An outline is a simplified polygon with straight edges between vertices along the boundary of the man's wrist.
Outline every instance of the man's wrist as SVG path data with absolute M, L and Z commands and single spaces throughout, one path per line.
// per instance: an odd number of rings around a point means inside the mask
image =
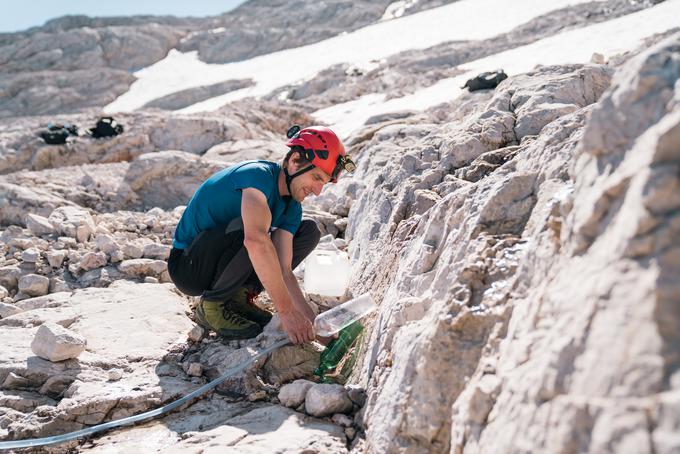
M 297 309 L 294 304 L 291 298 L 289 297 L 284 299 L 280 299 L 277 301 L 272 301 L 278 313 L 285 315 L 289 314 L 293 312 Z

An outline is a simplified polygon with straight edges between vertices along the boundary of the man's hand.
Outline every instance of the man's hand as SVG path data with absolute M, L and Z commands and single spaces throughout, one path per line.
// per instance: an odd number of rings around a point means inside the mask
M 291 310 L 283 312 L 279 311 L 279 315 L 284 329 L 293 344 L 301 344 L 313 341 L 315 337 L 313 326 L 308 318 L 294 306 Z

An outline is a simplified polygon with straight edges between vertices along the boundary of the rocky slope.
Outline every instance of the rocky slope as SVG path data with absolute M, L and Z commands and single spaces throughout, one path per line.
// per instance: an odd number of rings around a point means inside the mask
M 505 80 L 497 89 L 468 93 L 425 111 L 397 112 L 373 118 L 345 142 L 359 169 L 304 205 L 326 236 L 323 241 L 350 252 L 354 269 L 347 297 L 369 291 L 380 307 L 368 320 L 356 367 L 345 387 L 311 384 L 321 346 L 283 347 L 235 375 L 204 398 L 156 421 L 36 451 L 42 452 L 211 451 L 339 453 L 344 452 L 638 452 L 678 452 L 680 292 L 680 221 L 680 33 L 672 30 L 608 61 L 540 67 Z M 397 54 L 367 74 L 331 67 L 313 79 L 262 98 L 241 100 L 212 113 L 173 115 L 156 108 L 118 115 L 126 131 L 115 138 L 71 137 L 65 145 L 47 145 L 35 134 L 51 118 L 36 116 L 0 119 L 0 338 L 6 347 L 0 355 L 0 441 L 59 434 L 153 409 L 193 390 L 282 338 L 276 318 L 256 340 L 224 342 L 198 328 L 191 319 L 192 300 L 180 295 L 169 281 L 166 262 L 175 226 L 190 195 L 207 176 L 231 162 L 252 158 L 281 159 L 283 134 L 291 123 L 312 124 L 311 110 L 372 92 L 409 93 L 459 71 L 458 64 L 563 30 L 651 7 L 651 3 L 611 1 L 581 4 L 536 19 L 510 33 L 481 42 L 447 43 L 422 52 Z M 76 34 L 124 26 L 113 19 L 82 27 L 82 17 L 50 23 L 46 29 Z M 197 23 L 166 19 L 163 35 L 173 41 Z M 83 125 L 95 118 L 97 110 L 84 110 L 58 119 Z M 43 29 L 24 32 L 20 48 L 44 42 Z M 77 57 L 70 66 L 55 70 L 77 78 Z M 164 100 L 159 107 L 176 105 L 196 93 Z M 90 55 L 100 55 L 111 40 L 100 39 Z M 331 301 L 311 295 L 316 309 L 324 310 Z

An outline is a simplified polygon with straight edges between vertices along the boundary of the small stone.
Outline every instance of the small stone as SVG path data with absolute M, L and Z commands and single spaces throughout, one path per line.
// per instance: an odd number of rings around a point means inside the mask
M 48 360 L 54 362 L 78 357 L 86 348 L 86 339 L 82 336 L 55 323 L 48 322 L 43 324 L 39 327 L 31 344 L 31 348 L 34 354 L 40 357 Z
M 278 398 L 282 405 L 291 408 L 295 408 L 304 403 L 307 392 L 315 383 L 304 379 L 300 379 L 282 386 L 278 394 Z
M 35 263 L 39 261 L 40 257 L 40 252 L 38 249 L 34 248 L 31 248 L 24 250 L 21 255 L 22 262 L 23 261 L 29 263 Z
M 96 248 L 100 251 L 110 255 L 116 251 L 120 249 L 114 238 L 110 235 L 104 234 L 99 234 L 95 239 Z
M 22 292 L 18 292 L 14 297 L 12 300 L 13 303 L 16 303 L 26 299 L 32 298 L 32 296 Z
M 202 365 L 199 363 L 194 362 L 190 364 L 187 371 L 188 375 L 196 377 L 200 377 L 201 376 L 203 372 Z
M 11 304 L 4 303 L 0 303 L 0 318 L 6 318 L 19 313 L 23 312 L 23 310 L 16 306 Z
M 5 287 L 1 286 L 0 287 L 0 300 L 1 300 L 9 296 L 9 292 Z
M 361 407 L 363 407 L 366 401 L 367 396 L 364 388 L 354 385 L 348 385 L 346 386 L 349 398 L 356 404 Z
M 10 390 L 22 388 L 28 388 L 31 382 L 26 378 L 16 374 L 13 372 L 9 372 L 9 373 L 2 385 L 3 388 Z
M 121 262 L 118 266 L 119 271 L 131 277 L 140 277 L 148 275 L 157 276 L 162 276 L 163 273 L 167 271 L 167 264 L 164 260 L 142 259 L 132 259 Z M 162 277 L 160 280 L 163 281 Z
M 605 64 L 605 58 L 603 54 L 596 52 L 592 54 L 590 61 L 591 63 L 598 64 L 602 65 Z
M 30 296 L 41 296 L 47 294 L 49 290 L 49 280 L 47 277 L 34 274 L 28 274 L 20 278 L 18 282 L 18 288 L 20 292 Z
M 118 263 L 123 261 L 125 257 L 123 252 L 120 250 L 116 250 L 110 254 L 110 261 L 113 263 Z
M 308 414 L 319 417 L 329 416 L 336 413 L 344 413 L 352 409 L 352 402 L 349 398 L 346 390 L 342 385 L 334 384 L 314 384 L 308 391 L 305 397 L 305 409 Z
M 337 238 L 333 240 L 333 244 L 336 245 L 334 246 L 340 250 L 345 250 L 347 247 L 347 243 L 345 239 L 341 238 Z
M 45 235 L 55 233 L 55 229 L 48 219 L 42 216 L 37 215 L 28 213 L 26 216 L 26 225 L 30 232 L 34 235 L 39 237 Z
M 79 263 L 79 268 L 85 271 L 88 271 L 106 266 L 108 260 L 106 254 L 103 252 L 86 252 L 82 257 Z
M 49 293 L 67 292 L 71 292 L 71 288 L 62 278 L 56 277 L 50 278 Z
M 155 243 L 151 243 L 144 246 L 143 253 L 143 257 L 148 258 L 154 259 L 167 260 L 170 254 L 171 246 Z
M 339 425 L 345 427 L 349 427 L 351 426 L 353 421 L 350 417 L 346 415 L 341 413 L 337 413 L 332 416 L 331 420 L 334 424 Z
M 151 276 L 146 276 L 143 281 L 145 283 L 157 284 L 159 283 L 159 279 Z
M 248 400 L 251 402 L 259 401 L 264 400 L 267 398 L 267 394 L 265 390 L 261 390 L 255 392 L 248 395 Z
M 74 248 L 77 246 L 77 242 L 74 238 L 68 237 L 59 237 L 57 242 L 56 246 L 61 249 L 62 248 Z
M 160 282 L 163 283 L 170 283 L 173 281 L 172 280 L 167 269 L 161 273 L 159 279 Z
M 74 382 L 74 378 L 71 376 L 61 375 L 57 375 L 49 378 L 42 386 L 39 391 L 42 394 L 55 398 L 61 397 L 64 393 L 67 388 Z
M 355 438 L 356 434 L 356 429 L 355 429 L 351 427 L 346 427 L 344 431 L 345 433 L 345 434 L 349 440 L 353 440 Z
M 118 368 L 116 368 L 108 371 L 108 380 L 111 381 L 116 381 L 120 380 L 123 376 L 123 370 Z
M 143 249 L 137 245 L 133 243 L 127 243 L 122 247 L 122 251 L 126 259 L 140 259 L 143 255 Z
M 194 342 L 199 342 L 202 338 L 204 334 L 204 330 L 201 326 L 197 325 L 196 325 L 189 331 L 188 335 L 188 339 Z

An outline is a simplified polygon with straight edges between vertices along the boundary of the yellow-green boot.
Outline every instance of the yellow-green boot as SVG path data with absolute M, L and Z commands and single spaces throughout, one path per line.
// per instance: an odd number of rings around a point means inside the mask
M 257 323 L 247 319 L 233 310 L 227 307 L 227 305 L 220 301 L 213 301 L 202 299 L 196 309 L 195 314 L 196 321 L 205 328 L 213 331 L 226 339 L 246 339 L 255 337 L 262 332 L 262 327 Z
M 245 318 L 253 321 L 263 328 L 268 324 L 272 317 L 272 314 L 268 311 L 257 306 L 254 301 L 258 294 L 245 287 L 240 287 L 232 297 L 225 302 L 225 306 L 229 309 L 234 311 Z

